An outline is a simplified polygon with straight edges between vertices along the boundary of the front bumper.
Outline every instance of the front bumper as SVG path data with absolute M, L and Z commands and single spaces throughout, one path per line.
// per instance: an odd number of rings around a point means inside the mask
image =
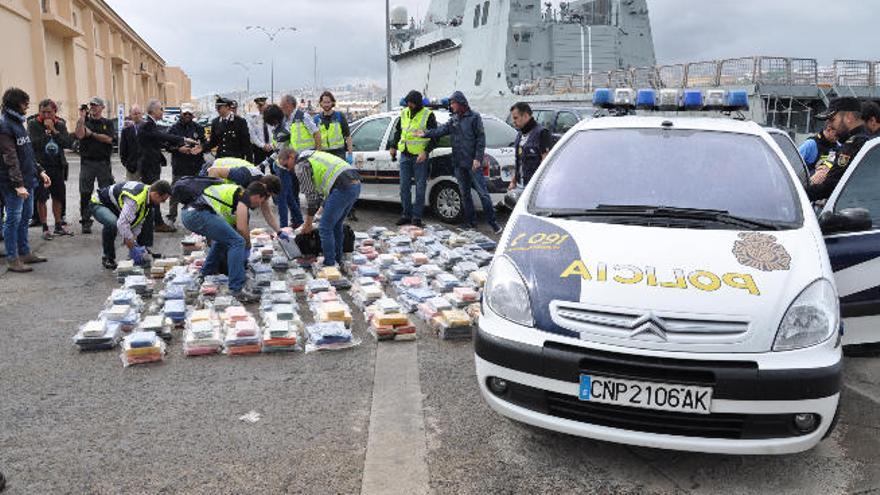
M 555 431 L 613 442 L 657 448 L 731 454 L 785 454 L 806 450 L 817 444 L 829 430 L 837 411 L 842 363 L 820 368 L 778 370 L 761 370 L 754 361 L 711 361 L 662 358 L 595 350 L 550 342 L 537 346 L 505 339 L 478 329 L 474 338 L 477 376 L 483 397 L 494 410 L 510 418 Z M 686 414 L 583 402 L 578 399 L 580 374 L 590 372 L 625 378 L 711 386 L 714 392 L 709 415 Z M 793 427 L 792 417 L 795 413 L 814 413 L 820 417 L 818 428 L 804 435 Z M 488 388 L 487 381 L 492 377 L 502 378 L 508 382 L 508 390 L 498 395 Z

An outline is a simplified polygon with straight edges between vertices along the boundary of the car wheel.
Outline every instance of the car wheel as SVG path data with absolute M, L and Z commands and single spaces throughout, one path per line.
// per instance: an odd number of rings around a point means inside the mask
M 431 206 L 435 214 L 444 222 L 453 224 L 459 222 L 462 216 L 462 204 L 460 192 L 457 185 L 451 182 L 442 182 L 433 188 L 430 200 Z

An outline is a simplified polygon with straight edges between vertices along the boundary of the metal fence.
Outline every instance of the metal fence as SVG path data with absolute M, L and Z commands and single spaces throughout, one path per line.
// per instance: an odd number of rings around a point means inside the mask
M 817 86 L 880 87 L 880 61 L 836 60 L 830 67 L 820 67 L 815 59 L 759 56 L 680 64 L 666 65 L 583 74 L 562 75 L 526 81 L 514 88 L 517 94 L 557 94 L 589 92 L 598 87 L 618 88 L 623 87 L 648 88 L 695 88 L 760 84 L 786 86 Z

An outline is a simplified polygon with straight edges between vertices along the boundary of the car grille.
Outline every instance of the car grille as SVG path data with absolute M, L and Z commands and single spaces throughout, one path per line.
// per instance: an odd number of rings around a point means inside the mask
M 797 432 L 791 427 L 791 414 L 761 415 L 714 413 L 707 415 L 643 409 L 581 401 L 575 397 L 552 393 L 546 393 L 547 410 L 550 415 L 575 421 L 633 431 L 693 437 L 735 439 L 779 438 L 796 436 Z
M 646 311 L 634 310 L 630 311 L 610 310 L 573 302 L 553 301 L 551 305 L 551 311 L 554 322 L 564 328 L 586 335 L 596 335 L 604 337 L 649 342 L 663 342 L 673 344 L 727 344 L 741 342 L 749 335 L 749 323 L 745 321 L 715 317 L 699 318 L 687 318 L 662 314 L 650 314 Z

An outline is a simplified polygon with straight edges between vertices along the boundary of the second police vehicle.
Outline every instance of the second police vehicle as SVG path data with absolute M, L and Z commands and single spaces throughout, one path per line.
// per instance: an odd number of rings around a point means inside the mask
M 791 163 L 773 136 L 757 124 L 736 119 L 633 115 L 592 119 L 578 124 L 555 147 L 516 204 L 492 264 L 475 341 L 476 371 L 484 400 L 501 415 L 543 428 L 608 441 L 658 448 L 733 454 L 788 454 L 812 448 L 832 431 L 839 411 L 843 344 L 874 343 L 880 310 L 880 231 L 880 139 L 869 142 L 852 164 L 818 217 L 804 192 L 802 163 Z M 596 90 L 596 107 L 738 111 L 749 104 L 745 91 Z

